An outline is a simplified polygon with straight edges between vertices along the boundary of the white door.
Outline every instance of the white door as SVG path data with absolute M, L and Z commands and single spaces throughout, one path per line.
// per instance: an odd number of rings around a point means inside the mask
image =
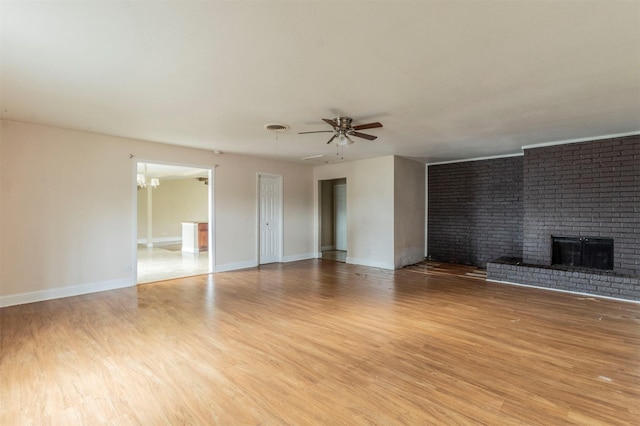
M 347 251 L 347 222 L 346 199 L 346 185 L 342 184 L 334 186 L 334 218 L 335 240 L 335 246 L 336 250 Z
M 265 175 L 259 174 L 259 264 L 264 264 L 282 261 L 281 260 L 281 176 L 269 175 Z

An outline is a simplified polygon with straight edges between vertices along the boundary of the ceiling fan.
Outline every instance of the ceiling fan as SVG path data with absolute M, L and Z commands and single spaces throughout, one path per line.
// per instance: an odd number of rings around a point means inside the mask
M 352 126 L 352 118 L 346 117 L 337 117 L 331 120 L 329 119 L 321 119 L 334 128 L 333 130 L 300 132 L 298 133 L 300 134 L 332 132 L 335 134 L 328 140 L 327 144 L 334 142 L 338 146 L 346 146 L 354 143 L 355 142 L 348 137 L 353 136 L 370 140 L 374 140 L 378 137 L 360 132 L 358 130 L 377 128 L 383 127 L 381 123 L 375 122 L 360 125 Z

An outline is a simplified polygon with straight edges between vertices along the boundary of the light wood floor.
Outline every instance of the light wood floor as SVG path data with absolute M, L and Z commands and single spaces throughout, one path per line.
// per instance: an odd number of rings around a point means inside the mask
M 416 424 L 639 425 L 640 417 L 640 304 L 489 283 L 471 268 L 431 265 L 392 272 L 329 261 L 313 260 L 149 284 L 133 288 L 0 309 L 1 352 L 0 375 L 0 425 L 54 424 L 58 425 L 133 424 L 278 424 Z

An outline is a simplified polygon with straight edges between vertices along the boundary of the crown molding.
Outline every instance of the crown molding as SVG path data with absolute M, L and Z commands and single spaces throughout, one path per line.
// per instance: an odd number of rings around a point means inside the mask
M 490 156 L 465 159 L 445 161 L 440 162 L 426 163 L 427 166 L 436 165 L 440 165 L 456 163 L 476 161 L 489 160 L 504 158 L 523 156 L 523 153 L 515 153 L 513 154 L 509 154 Z
M 623 137 L 640 135 L 640 131 L 634 131 L 636 132 L 631 132 L 598 136 L 594 137 L 589 137 L 573 139 L 540 143 L 536 144 L 526 145 L 522 146 L 522 150 L 528 149 L 552 146 L 583 142 L 593 141 Z

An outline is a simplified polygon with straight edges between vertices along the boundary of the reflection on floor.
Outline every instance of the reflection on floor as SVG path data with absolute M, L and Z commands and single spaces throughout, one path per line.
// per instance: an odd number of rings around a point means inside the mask
M 325 251 L 322 251 L 322 259 L 331 260 L 341 262 L 346 262 L 346 256 L 347 252 L 346 251 L 338 250 L 329 250 Z
M 138 245 L 137 280 L 137 284 L 196 275 L 209 273 L 208 256 L 208 252 L 194 253 L 183 252 L 175 249 L 175 245 L 159 246 L 148 248 L 144 245 Z

